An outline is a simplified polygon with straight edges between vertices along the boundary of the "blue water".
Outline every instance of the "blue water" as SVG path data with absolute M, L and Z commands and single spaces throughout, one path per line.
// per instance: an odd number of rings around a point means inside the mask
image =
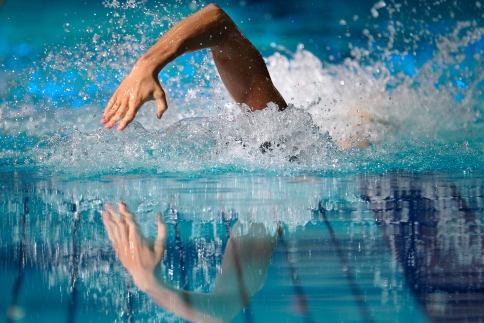
M 148 104 L 140 113 L 130 135 L 102 130 L 98 122 L 103 107 L 116 87 L 135 61 L 170 25 L 199 8 L 201 4 L 113 3 L 75 3 L 68 7 L 60 2 L 30 5 L 8 1 L 2 7 L 0 66 L 0 100 L 2 119 L 0 162 L 4 171 L 21 171 L 80 177 L 122 173 L 159 173 L 266 172 L 284 174 L 307 174 L 381 172 L 391 170 L 427 171 L 432 170 L 482 170 L 482 52 L 481 7 L 473 2 L 450 5 L 417 2 L 404 5 L 363 3 L 344 6 L 330 2 L 293 4 L 284 9 L 271 1 L 230 3 L 223 6 L 264 55 L 275 83 L 283 95 L 295 107 L 283 115 L 265 112 L 254 116 L 241 113 L 224 91 L 208 51 L 183 56 L 162 71 L 160 78 L 167 93 L 170 108 L 161 123 L 153 118 L 154 104 Z M 342 150 L 330 143 L 355 142 L 369 139 L 371 148 Z M 261 157 L 259 146 L 268 141 L 281 148 Z M 123 150 L 123 158 L 117 158 L 117 144 L 127 145 L 132 148 Z M 191 117 L 206 117 L 206 125 L 198 119 L 185 120 L 185 125 L 176 124 L 178 120 Z M 114 150 L 99 149 L 110 144 Z M 118 166 L 106 161 L 117 159 Z
M 5 0 L 0 7 L 0 252 L 0 285 L 4 290 L 0 310 L 9 321 L 183 321 L 169 310 L 158 306 L 137 288 L 118 260 L 99 215 L 107 203 L 126 202 L 145 234 L 156 236 L 156 212 L 163 212 L 168 235 L 160 274 L 176 289 L 211 294 L 224 258 L 230 259 L 230 240 L 251 243 L 273 242 L 275 247 L 264 259 L 256 261 L 252 252 L 241 258 L 247 272 L 257 271 L 253 261 L 268 264 L 267 277 L 250 280 L 261 286 L 232 317 L 237 322 L 399 321 L 482 321 L 482 196 L 484 144 L 482 140 L 484 107 L 483 86 L 484 9 L 479 1 L 407 1 L 403 3 L 362 1 L 308 1 L 281 4 L 275 1 L 231 1 L 219 3 L 264 56 L 275 85 L 292 106 L 281 113 L 271 108 L 255 113 L 244 113 L 235 106 L 224 90 L 208 51 L 190 54 L 176 60 L 159 74 L 167 94 L 169 109 L 161 121 L 155 119 L 155 104 L 147 103 L 126 131 L 104 130 L 98 122 L 104 105 L 136 60 L 168 28 L 206 3 L 181 0 L 173 3 L 120 1 L 38 2 Z M 369 141 L 370 147 L 342 149 L 341 144 Z M 253 235 L 249 229 L 263 226 L 262 235 Z
M 266 241 L 275 241 L 275 248 L 265 256 L 242 249 L 240 254 L 243 269 L 252 273 L 252 281 L 261 287 L 233 320 L 238 322 L 257 321 L 322 322 L 344 321 L 367 322 L 456 320 L 477 321 L 482 318 L 482 220 L 484 204 L 483 175 L 387 173 L 383 175 L 283 178 L 263 176 L 223 175 L 194 179 L 153 176 L 126 176 L 106 177 L 98 181 L 69 181 L 43 180 L 21 184 L 14 178 L 4 180 L 1 196 L 0 282 L 5 291 L 0 306 L 4 314 L 14 303 L 24 321 L 155 321 L 166 320 L 181 321 L 168 310 L 159 308 L 144 294 L 137 289 L 117 259 L 100 218 L 105 202 L 126 201 L 145 235 L 156 236 L 156 212 L 163 212 L 168 234 L 161 270 L 162 276 L 175 288 L 209 294 L 220 281 L 216 276 L 230 251 L 228 244 L 230 234 L 249 239 L 237 241 L 261 246 Z M 269 265 L 266 276 L 257 268 L 261 262 Z M 262 236 L 250 230 L 251 226 L 263 227 Z M 236 271 L 236 267 L 225 266 L 224 272 Z M 221 315 L 225 312 L 214 310 L 206 314 Z M 278 235 L 278 225 L 282 225 L 282 233 Z

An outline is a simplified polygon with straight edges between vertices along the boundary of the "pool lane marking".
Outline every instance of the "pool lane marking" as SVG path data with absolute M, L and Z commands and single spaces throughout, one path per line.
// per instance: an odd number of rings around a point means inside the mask
M 321 200 L 318 204 L 318 210 L 321 215 L 322 216 L 330 234 L 331 239 L 336 248 L 337 253 L 343 266 L 344 271 L 352 293 L 357 304 L 361 315 L 364 322 L 370 323 L 374 322 L 374 321 L 365 301 L 365 298 L 357 285 L 356 280 L 347 261 L 334 231 L 327 216 L 326 212 L 322 205 Z
M 277 224 L 278 236 L 280 242 L 285 255 L 289 270 L 292 284 L 294 287 L 298 304 L 298 308 L 303 315 L 305 323 L 310 323 L 314 322 L 310 313 L 306 295 L 300 283 L 296 269 L 294 264 L 290 257 L 290 252 L 285 240 L 283 236 L 283 227 L 277 216 L 276 208 L 273 205 L 272 210 L 274 219 Z

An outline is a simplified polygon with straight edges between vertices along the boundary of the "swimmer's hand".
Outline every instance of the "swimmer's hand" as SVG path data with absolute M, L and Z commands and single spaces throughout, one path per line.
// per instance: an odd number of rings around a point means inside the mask
M 165 94 L 159 82 L 157 75 L 167 64 L 183 54 L 207 48 L 211 49 L 216 67 L 227 90 L 236 103 L 242 106 L 247 105 L 253 110 L 260 110 L 266 108 L 269 102 L 274 102 L 283 110 L 287 105 L 283 98 L 273 84 L 263 58 L 259 52 L 241 32 L 231 18 L 220 8 L 214 4 L 210 4 L 192 15 L 184 19 L 169 30 L 142 56 L 129 75 L 118 88 L 105 109 L 101 122 L 109 129 L 121 121 L 118 129 L 123 130 L 133 119 L 143 103 L 155 99 L 158 105 L 157 115 L 159 119 L 167 108 Z
M 121 262 L 126 269 L 132 276 L 135 283 L 141 291 L 146 291 L 156 283 L 160 265 L 165 250 L 166 230 L 166 226 L 162 220 L 162 216 L 159 212 L 157 221 L 158 227 L 158 237 L 154 240 L 145 238 L 134 219 L 134 215 L 128 211 L 126 206 L 123 202 L 119 202 L 119 213 L 113 210 L 113 207 L 109 204 L 105 204 L 105 211 L 102 212 L 102 219 L 106 230 L 118 257 Z
M 165 93 L 157 77 L 157 71 L 149 68 L 140 60 L 134 67 L 130 74 L 124 80 L 118 88 L 108 103 L 103 113 L 103 117 L 100 122 L 105 124 L 105 128 L 109 129 L 115 126 L 121 119 L 118 130 L 122 130 L 135 118 L 136 114 L 143 104 L 154 99 L 157 103 L 157 118 L 160 119 L 167 108 Z

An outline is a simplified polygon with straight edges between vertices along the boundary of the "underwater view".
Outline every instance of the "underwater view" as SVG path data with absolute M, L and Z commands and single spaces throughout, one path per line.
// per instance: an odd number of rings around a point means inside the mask
M 218 3 L 262 55 L 273 82 L 289 106 L 281 112 L 274 103 L 259 112 L 238 107 L 225 88 L 210 50 L 204 49 L 181 56 L 163 68 L 158 77 L 167 97 L 168 109 L 159 121 L 156 101 L 146 102 L 125 130 L 106 129 L 100 121 L 110 98 L 141 56 L 171 27 L 210 4 L 203 1 L 100 0 L 66 1 L 0 0 L 0 287 L 0 312 L 6 322 L 337 322 L 484 322 L 484 4 L 479 1 L 421 0 L 317 1 L 231 0 Z

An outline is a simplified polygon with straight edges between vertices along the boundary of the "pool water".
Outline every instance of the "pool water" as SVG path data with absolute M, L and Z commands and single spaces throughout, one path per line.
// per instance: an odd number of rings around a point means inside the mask
M 255 254 L 241 255 L 242 266 L 248 271 L 265 261 L 269 267 L 267 275 L 253 278 L 259 289 L 234 321 L 287 321 L 291 322 L 350 321 L 381 322 L 392 321 L 477 321 L 482 319 L 483 213 L 484 189 L 482 175 L 389 173 L 382 175 L 350 175 L 338 177 L 318 177 L 280 178 L 269 176 L 224 175 L 196 179 L 152 177 L 113 177 L 95 181 L 41 181 L 19 185 L 14 180 L 2 187 L 1 280 L 5 295 L 0 304 L 5 314 L 14 296 L 24 321 L 62 320 L 73 321 L 143 321 L 178 320 L 168 311 L 163 311 L 138 290 L 117 259 L 99 215 L 106 202 L 125 201 L 146 235 L 156 237 L 156 212 L 163 212 L 168 234 L 161 270 L 163 276 L 172 286 L 202 293 L 213 293 L 222 262 L 229 252 L 226 246 L 230 235 L 241 234 L 254 243 L 274 238 L 277 244 L 262 260 Z M 251 225 L 263 226 L 263 233 L 255 234 L 249 229 Z M 283 227 L 282 233 L 277 235 L 278 225 Z M 210 315 L 221 314 L 214 310 Z M 225 270 L 237 270 L 229 266 Z
M 160 122 L 155 117 L 155 105 L 148 102 L 125 132 L 103 130 L 98 122 L 104 105 L 137 58 L 169 27 L 207 3 L 181 0 L 169 4 L 151 1 L 5 1 L 0 6 L 0 285 L 4 296 L 0 298 L 0 311 L 7 321 L 92 321 L 110 322 L 179 321 L 195 312 L 196 321 L 275 322 L 483 321 L 483 246 L 482 219 L 484 193 L 483 92 L 484 9 L 480 1 L 407 1 L 403 3 L 377 1 L 309 1 L 281 4 L 273 0 L 219 2 L 263 55 L 275 84 L 292 107 L 280 113 L 274 106 L 256 113 L 241 112 L 226 94 L 208 50 L 183 56 L 165 68 L 159 77 L 167 93 L 169 109 Z M 140 291 L 117 257 L 100 212 L 123 200 L 145 236 L 155 239 L 157 212 L 162 212 L 167 234 L 159 273 L 167 288 L 188 296 L 188 312 L 160 305 Z M 341 149 L 340 144 L 370 141 L 370 147 Z

